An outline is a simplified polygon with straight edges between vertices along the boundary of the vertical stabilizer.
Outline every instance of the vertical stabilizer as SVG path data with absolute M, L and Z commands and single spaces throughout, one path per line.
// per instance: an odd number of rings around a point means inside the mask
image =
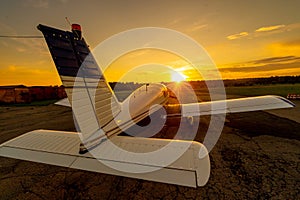
M 38 29 L 43 33 L 56 67 L 66 91 L 68 98 L 72 105 L 74 114 L 75 117 L 81 132 L 87 140 L 93 136 L 100 129 L 105 130 L 105 126 L 111 122 L 116 114 L 120 112 L 120 105 L 117 99 L 103 75 L 88 47 L 83 37 L 75 31 L 71 32 L 65 31 L 42 25 L 38 25 Z

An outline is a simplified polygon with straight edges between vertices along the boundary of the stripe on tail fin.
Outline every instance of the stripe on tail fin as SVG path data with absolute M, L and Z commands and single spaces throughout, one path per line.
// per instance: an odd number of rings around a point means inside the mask
M 73 111 L 77 122 L 81 131 L 84 135 L 84 139 L 89 140 L 99 129 L 103 129 L 106 133 L 107 125 L 111 129 L 111 125 L 115 115 L 121 111 L 119 102 L 105 79 L 87 45 L 84 39 L 76 37 L 72 32 L 60 30 L 39 24 L 38 28 L 44 35 L 46 41 L 59 74 L 69 99 L 73 107 Z

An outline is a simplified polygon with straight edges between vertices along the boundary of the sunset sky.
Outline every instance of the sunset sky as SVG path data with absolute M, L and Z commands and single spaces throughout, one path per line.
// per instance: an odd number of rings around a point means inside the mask
M 91 49 L 95 48 L 98 44 L 115 34 L 134 28 L 147 27 L 159 27 L 173 29 L 189 36 L 203 46 L 216 64 L 221 74 L 223 79 L 293 75 L 300 75 L 300 1 L 294 0 L 281 1 L 275 0 L 218 0 L 189 0 L 185 1 L 163 0 L 144 1 L 136 0 L 51 0 L 9 0 L 0 2 L 0 35 L 34 35 L 39 36 L 43 35 L 35 28 L 39 23 L 67 30 L 71 29 L 64 18 L 68 17 L 72 23 L 81 23 L 83 34 Z M 1 55 L 0 66 L 0 85 L 13 85 L 17 84 L 32 85 L 60 85 L 61 83 L 59 79 L 44 39 L 26 39 L 0 38 L 0 51 Z M 159 63 L 163 65 L 172 67 L 186 79 L 191 80 L 199 78 L 188 66 L 187 62 L 175 55 L 165 52 L 150 50 L 129 53 L 116 61 L 106 70 L 106 75 L 109 81 L 118 81 L 120 77 L 138 65 L 145 65 L 142 69 L 135 70 L 124 80 L 131 81 L 162 81 L 177 79 L 171 74 L 165 77 L 161 76 L 160 68 L 164 74 L 167 68 L 159 65 L 151 67 L 151 63 Z

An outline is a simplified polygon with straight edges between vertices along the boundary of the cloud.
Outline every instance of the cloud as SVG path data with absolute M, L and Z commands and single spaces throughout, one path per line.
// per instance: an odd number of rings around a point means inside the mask
M 282 25 L 284 24 L 279 25 L 267 26 L 261 27 L 253 31 L 247 32 L 242 32 L 235 34 L 227 36 L 227 39 L 232 40 L 238 39 L 246 36 L 250 36 L 247 38 L 250 38 L 264 36 L 279 33 L 288 31 L 292 31 L 300 28 L 300 23 L 293 23 L 295 24 Z
M 170 26 L 172 26 L 180 24 L 183 20 L 183 18 L 176 18 L 178 19 L 174 19 L 167 24 Z
M 17 47 L 16 46 L 16 50 L 21 53 L 24 52 L 26 52 L 26 49 L 25 48 Z
M 207 24 L 194 24 L 193 26 L 187 29 L 188 32 L 192 32 L 197 31 L 206 27 L 207 27 Z
M 37 53 L 43 55 L 48 55 L 49 53 L 46 46 L 45 47 L 45 43 L 42 39 L 30 38 L 8 38 L 4 40 L 0 40 L 0 44 L 4 46 L 5 47 L 14 47 L 17 52 L 27 52 L 37 54 Z M 8 25 L 0 21 L 0 29 L 3 35 L 14 35 L 18 36 L 19 35 L 15 30 L 15 29 Z
M 249 35 L 249 33 L 247 32 L 240 32 L 240 33 L 227 36 L 227 39 L 232 40 L 238 39 Z
M 284 47 L 290 47 L 288 48 L 293 47 L 300 47 L 300 37 L 299 39 L 291 40 L 283 42 L 278 45 L 280 45 Z
M 279 64 L 268 64 L 261 66 L 260 65 L 256 66 L 242 67 L 236 67 L 220 68 L 219 71 L 221 72 L 234 73 L 239 72 L 246 73 L 265 72 L 275 71 L 280 70 L 299 69 L 300 62 L 294 62 L 296 63 L 292 63 L 286 64 L 285 63 Z M 300 74 L 300 69 L 298 73 Z
M 274 65 L 274 63 L 291 62 L 300 61 L 300 57 L 292 56 L 284 56 L 280 57 L 272 57 L 258 60 L 252 61 L 252 63 L 257 64 L 268 64 L 273 63 Z
M 0 26 L 1 34 L 4 34 L 2 35 L 7 34 L 16 34 L 16 31 L 11 26 L 0 21 Z
M 300 57 L 294 56 L 284 56 L 280 57 L 271 57 L 258 60 L 256 60 L 235 64 L 230 65 L 232 66 L 220 68 L 218 69 L 222 72 L 229 73 L 248 73 L 263 72 L 267 72 L 280 70 L 299 69 L 299 74 L 300 72 Z
M 16 51 L 21 52 L 26 52 L 34 54 L 44 55 L 48 55 L 49 53 L 46 46 L 45 45 L 44 41 L 40 39 L 36 39 L 20 38 L 14 38 L 11 40 L 14 40 L 16 42 L 15 47 Z
M 17 69 L 17 67 L 13 65 L 11 65 L 8 67 L 8 71 L 13 72 L 15 72 Z
M 288 55 L 292 55 L 299 56 L 300 54 L 300 38 L 296 39 L 297 38 L 284 41 L 283 41 L 272 43 L 266 46 L 269 50 L 273 52 L 274 55 L 279 55 L 283 52 Z
M 61 81 L 60 81 L 59 77 L 53 68 L 53 67 L 49 68 L 49 69 L 45 67 L 43 68 L 39 66 L 37 66 L 34 68 L 28 66 L 30 65 L 27 64 L 23 65 L 14 65 L 4 66 L 0 68 L 0 74 L 1 78 L 0 81 L 0 85 L 16 85 L 20 84 L 29 85 L 61 85 Z M 35 63 L 31 63 L 32 66 L 35 66 Z
M 0 25 L 1 35 L 16 35 L 16 32 L 11 26 L 0 21 Z M 8 47 L 11 45 L 6 41 L 8 40 L 5 40 L 1 39 L 0 42 L 1 45 L 3 45 L 3 47 Z
M 267 26 L 256 29 L 255 32 L 265 32 L 277 30 L 281 29 L 285 27 L 285 25 L 275 25 L 273 26 Z
M 70 1 L 68 0 L 51 0 L 53 1 L 47 0 L 23 0 L 23 6 L 27 7 L 40 8 L 46 8 L 46 9 L 50 7 L 51 5 L 59 3 L 57 4 L 63 4 L 70 3 Z
M 24 3 L 25 7 L 26 6 L 37 8 L 48 8 L 49 6 L 49 1 L 47 0 L 26 0 Z
M 54 72 L 51 67 L 51 70 L 47 69 L 42 69 L 39 67 L 31 68 L 27 66 L 28 64 L 23 65 L 25 66 L 21 65 L 11 65 L 4 67 L 3 66 L 0 70 L 2 72 L 12 73 L 27 74 L 37 75 L 42 74 L 49 74 Z M 34 62 L 33 66 L 35 64 Z M 38 63 L 37 61 L 36 63 Z
M 186 17 L 180 17 L 182 18 L 177 18 L 171 21 L 167 24 L 167 26 L 172 28 L 173 29 L 177 29 L 184 30 L 186 32 L 190 33 L 198 31 L 204 29 L 208 27 L 208 24 L 203 20 L 198 20 L 191 23 L 189 19 Z
M 292 31 L 296 29 L 299 29 L 300 27 L 300 23 L 293 23 L 295 24 L 290 24 L 285 27 L 286 31 Z
M 179 68 L 175 68 L 174 70 L 178 72 L 184 72 L 190 70 L 194 70 L 194 68 L 188 65 L 187 66 L 183 66 Z

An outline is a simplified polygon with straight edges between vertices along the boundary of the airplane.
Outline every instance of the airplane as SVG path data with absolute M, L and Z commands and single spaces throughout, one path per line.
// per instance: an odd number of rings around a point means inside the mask
M 35 130 L 24 134 L 0 145 L 0 156 L 90 171 L 128 177 L 191 187 L 203 186 L 207 183 L 210 173 L 210 162 L 207 148 L 202 144 L 196 141 L 189 141 L 185 140 L 122 136 L 119 134 L 136 126 L 139 131 L 137 124 L 158 111 L 164 106 L 171 116 L 182 116 L 190 119 L 204 115 L 210 115 L 283 108 L 290 108 L 295 106 L 292 102 L 282 97 L 273 95 L 214 101 L 175 105 L 166 104 L 170 95 L 166 86 L 158 83 L 149 83 L 135 90 L 122 103 L 118 100 L 98 65 L 82 35 L 80 25 L 72 23 L 72 31 L 66 31 L 40 24 L 36 27 L 41 31 L 44 36 L 58 73 L 65 88 L 68 98 L 57 102 L 58 105 L 71 106 L 75 122 L 78 132 L 71 132 L 47 130 Z

